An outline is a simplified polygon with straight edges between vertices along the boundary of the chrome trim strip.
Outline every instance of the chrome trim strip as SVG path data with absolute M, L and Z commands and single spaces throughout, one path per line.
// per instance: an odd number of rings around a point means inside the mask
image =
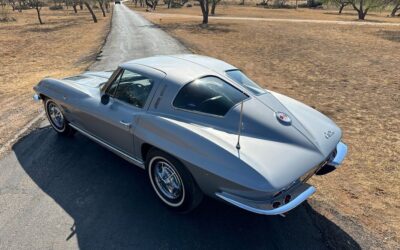
M 328 162 L 327 164 L 336 167 L 337 169 L 342 162 L 346 156 L 348 151 L 348 146 L 341 141 L 337 144 L 336 148 L 336 152 L 337 150 L 335 157 Z
M 132 163 L 143 169 L 145 169 L 144 162 L 133 157 L 123 152 L 118 149 L 99 139 L 80 128 L 75 125 L 71 123 L 69 123 L 70 126 L 75 129 L 79 132 L 96 142 L 103 146 L 122 157 L 123 158 Z
M 248 211 L 259 214 L 266 215 L 280 215 L 285 213 L 293 209 L 299 205 L 303 202 L 309 197 L 316 192 L 316 191 L 315 187 L 311 186 L 308 188 L 294 199 L 288 203 L 277 208 L 268 210 L 266 209 L 259 209 L 237 201 L 233 199 L 226 196 L 227 195 L 222 192 L 223 193 L 216 193 L 217 196 L 231 204 Z

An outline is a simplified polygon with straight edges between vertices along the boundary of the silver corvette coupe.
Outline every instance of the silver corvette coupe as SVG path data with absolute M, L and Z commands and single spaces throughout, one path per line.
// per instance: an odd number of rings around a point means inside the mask
M 51 125 L 57 133 L 70 136 L 77 131 L 145 170 L 157 197 L 169 208 L 179 211 L 189 211 L 199 204 L 204 194 L 210 196 L 255 213 L 267 215 L 282 215 L 302 203 L 317 190 L 306 181 L 313 176 L 329 173 L 339 166 L 347 154 L 347 146 L 341 142 L 342 133 L 339 127 L 327 117 L 302 103 L 283 95 L 262 88 L 234 66 L 213 58 L 195 55 L 176 55 L 151 57 L 130 61 L 121 65 L 113 72 L 89 72 L 59 80 L 47 78 L 39 82 L 34 88 L 36 93 L 34 98 L 43 100 L 45 110 Z

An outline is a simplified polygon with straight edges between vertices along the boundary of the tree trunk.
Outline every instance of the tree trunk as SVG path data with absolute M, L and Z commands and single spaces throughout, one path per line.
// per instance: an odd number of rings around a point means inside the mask
M 360 0 L 359 7 L 359 8 L 354 4 L 356 3 L 351 3 L 355 11 L 356 10 L 358 14 L 358 19 L 361 20 L 365 20 L 365 16 L 367 15 L 369 8 L 369 7 L 364 10 L 364 0 Z
M 41 25 L 43 24 L 40 13 L 40 8 L 42 8 L 38 6 L 38 3 L 35 8 L 36 9 L 39 22 Z
M 74 13 L 77 13 L 77 10 L 76 3 L 73 3 L 72 8 L 73 6 Z
M 244 5 L 245 4 L 245 0 L 242 0 L 239 5 Z
M 149 6 L 151 10 L 153 9 L 153 5 L 151 1 L 147 0 L 146 1 L 146 11 L 148 11 Z
M 14 1 L 10 1 L 10 4 L 12 8 L 13 13 L 14 12 L 16 7 L 16 3 Z
M 106 12 L 109 13 L 109 9 L 110 5 L 109 7 L 109 2 L 107 1 L 105 2 Z
M 103 3 L 101 0 L 98 0 L 99 5 L 101 9 L 103 16 L 104 17 L 106 17 L 106 14 L 104 10 Z
M 95 23 L 97 23 L 97 19 L 92 9 L 89 4 L 85 1 L 84 4 L 89 11 L 91 15 L 94 22 Z
M 172 0 L 169 0 L 168 3 L 168 9 L 172 7 L 171 6 Z
M 217 0 L 213 0 L 212 3 L 211 11 L 211 15 L 215 15 L 215 11 L 217 3 Z
M 79 3 L 80 9 L 82 12 L 83 8 L 83 2 L 81 1 Z
M 340 6 L 338 14 L 342 14 L 343 8 L 344 10 L 345 5 L 342 3 Z
M 368 10 L 364 11 L 360 10 L 358 12 L 358 16 L 359 20 L 365 20 L 365 16 L 367 15 Z
M 199 0 L 200 4 L 200 5 L 202 12 L 203 17 L 202 24 L 208 24 L 209 7 L 209 5 L 208 0 Z
M 295 8 L 297 11 L 298 7 L 298 0 L 296 0 L 295 3 Z
M 391 17 L 395 17 L 397 11 L 400 10 L 400 0 L 395 7 L 393 9 L 391 13 Z
M 153 6 L 153 11 L 155 11 L 158 4 L 158 0 L 155 0 Z

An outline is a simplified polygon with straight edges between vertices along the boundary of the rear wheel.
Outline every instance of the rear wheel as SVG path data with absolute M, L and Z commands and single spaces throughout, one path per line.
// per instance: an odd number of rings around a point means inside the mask
M 159 199 L 168 207 L 173 210 L 181 212 L 189 212 L 198 206 L 202 199 L 203 195 L 201 191 L 198 187 L 190 173 L 183 164 L 173 157 L 157 149 L 153 149 L 147 154 L 146 161 L 146 165 L 151 185 Z
M 65 118 L 59 105 L 55 103 L 52 99 L 46 99 L 44 102 L 45 109 L 47 117 L 52 127 L 57 133 L 62 135 L 71 136 L 75 132 L 73 128 L 69 126 L 68 122 Z

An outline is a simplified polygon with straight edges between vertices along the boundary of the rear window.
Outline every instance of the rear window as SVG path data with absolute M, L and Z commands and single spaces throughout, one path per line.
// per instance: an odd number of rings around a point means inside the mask
M 209 76 L 207 77 L 201 78 L 187 84 L 183 87 L 181 89 L 173 102 L 173 106 L 177 108 L 219 116 L 223 116 L 236 104 L 249 97 L 248 96 L 224 81 L 216 77 Z
M 261 94 L 266 93 L 266 91 L 258 85 L 258 84 L 254 82 L 249 78 L 241 71 L 239 70 L 228 70 L 230 71 L 226 71 L 227 76 L 250 91 L 254 94 L 258 95 Z

